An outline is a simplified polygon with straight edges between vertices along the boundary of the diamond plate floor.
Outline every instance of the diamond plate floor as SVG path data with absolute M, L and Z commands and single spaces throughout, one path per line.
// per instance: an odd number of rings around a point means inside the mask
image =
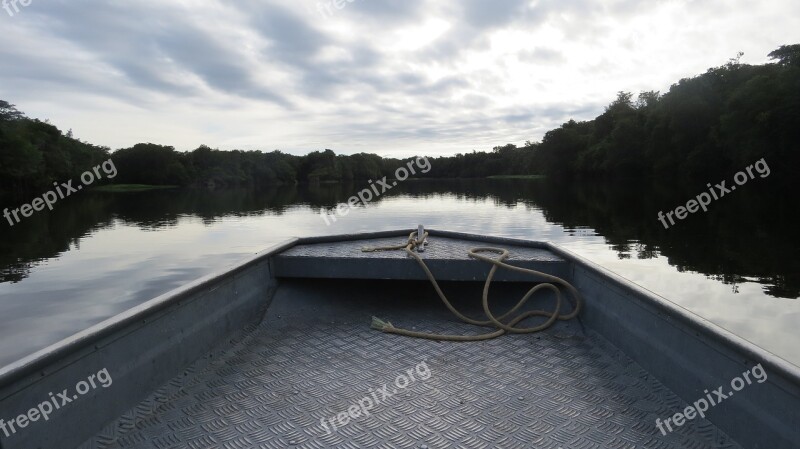
M 405 259 L 409 256 L 403 251 L 364 252 L 361 248 L 370 248 L 392 246 L 405 243 L 407 236 L 366 239 L 355 241 L 340 241 L 324 243 L 301 244 L 293 247 L 281 253 L 280 257 L 309 257 L 363 259 Z M 477 246 L 500 246 L 510 249 L 511 253 L 507 260 L 511 262 L 520 261 L 565 262 L 563 258 L 548 250 L 508 244 L 497 245 L 477 243 L 477 241 L 437 236 L 429 238 L 430 244 L 426 246 L 426 251 L 420 254 L 425 260 L 472 260 L 468 255 L 468 251 Z
M 562 323 L 542 334 L 510 335 L 480 343 L 441 343 L 384 334 L 368 328 L 371 314 L 390 320 L 396 325 L 437 332 L 475 333 L 475 328 L 455 322 L 422 283 L 407 283 L 386 289 L 386 284 L 365 282 L 356 287 L 347 282 L 286 281 L 278 291 L 265 321 L 239 336 L 217 356 L 200 363 L 143 404 L 116 425 L 125 431 L 102 435 L 92 446 L 106 448 L 258 448 L 262 449 L 375 448 L 506 448 L 585 449 L 594 448 L 739 448 L 707 421 L 692 421 L 665 437 L 654 427 L 655 418 L 667 418 L 683 407 L 683 402 L 593 332 L 585 334 L 578 322 Z M 332 419 L 374 392 L 379 400 L 367 416 L 361 415 L 329 434 L 319 421 Z M 471 284 L 469 293 L 447 284 L 444 291 L 469 298 L 457 306 L 467 311 L 466 303 L 477 304 L 481 286 Z M 425 361 L 430 377 L 418 373 L 404 390 L 396 385 L 397 377 Z M 498 286 L 495 296 L 511 296 L 514 287 Z M 376 393 L 386 385 L 391 397 Z

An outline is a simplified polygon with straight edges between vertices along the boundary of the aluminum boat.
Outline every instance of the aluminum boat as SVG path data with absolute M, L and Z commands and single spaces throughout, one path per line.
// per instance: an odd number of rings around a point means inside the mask
M 213 448 L 310 449 L 333 448 L 546 448 L 800 448 L 800 371 L 797 367 L 657 295 L 553 244 L 441 231 L 400 231 L 294 239 L 273 247 L 225 271 L 205 277 L 127 311 L 0 370 L 0 448 Z M 484 325 L 466 323 L 445 306 L 430 277 L 457 312 Z M 425 335 L 470 337 L 473 341 L 421 338 Z M 505 269 L 488 259 L 499 260 L 520 270 Z M 515 322 L 527 310 L 538 310 Z

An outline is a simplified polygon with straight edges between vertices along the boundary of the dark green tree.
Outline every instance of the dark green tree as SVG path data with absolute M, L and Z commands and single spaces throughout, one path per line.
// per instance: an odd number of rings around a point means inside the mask
M 767 55 L 771 59 L 776 60 L 779 65 L 790 66 L 800 66 L 800 44 L 796 44 L 792 45 L 783 45 Z

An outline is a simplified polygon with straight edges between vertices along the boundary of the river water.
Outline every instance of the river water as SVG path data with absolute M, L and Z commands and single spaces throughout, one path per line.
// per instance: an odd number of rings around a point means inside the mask
M 556 184 L 545 181 L 496 180 L 413 181 L 409 179 L 366 206 L 356 208 L 330 225 L 320 216 L 320 208 L 330 209 L 367 185 L 347 184 L 312 187 L 285 187 L 263 190 L 170 190 L 129 193 L 82 192 L 58 204 L 53 212 L 40 212 L 12 228 L 3 223 L 0 232 L 0 367 L 196 278 L 224 268 L 288 237 L 413 228 L 419 223 L 431 228 L 554 242 L 735 333 L 793 363 L 800 366 L 800 262 L 798 258 L 800 219 L 795 199 L 773 193 L 778 189 L 765 182 L 748 186 L 710 205 L 708 213 L 696 213 L 666 230 L 657 219 L 657 212 L 670 210 L 692 198 L 703 186 L 648 186 L 619 183 L 587 184 Z

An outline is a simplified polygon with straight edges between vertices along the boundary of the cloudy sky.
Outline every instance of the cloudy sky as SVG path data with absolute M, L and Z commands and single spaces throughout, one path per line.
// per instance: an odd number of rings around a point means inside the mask
M 328 147 L 340 153 L 373 152 L 384 155 L 451 154 L 541 138 L 544 132 L 569 119 L 593 119 L 620 91 L 667 90 L 672 82 L 722 64 L 742 50 L 744 63 L 764 63 L 769 52 L 782 44 L 800 43 L 800 3 L 796 0 L 758 1 L 728 0 L 314 0 L 105 0 L 33 0 L 27 7 L 5 0 L 12 14 L 0 9 L 0 96 L 32 117 L 48 120 L 81 139 L 115 149 L 146 141 L 190 150 L 202 144 L 223 149 L 279 149 L 297 154 Z

